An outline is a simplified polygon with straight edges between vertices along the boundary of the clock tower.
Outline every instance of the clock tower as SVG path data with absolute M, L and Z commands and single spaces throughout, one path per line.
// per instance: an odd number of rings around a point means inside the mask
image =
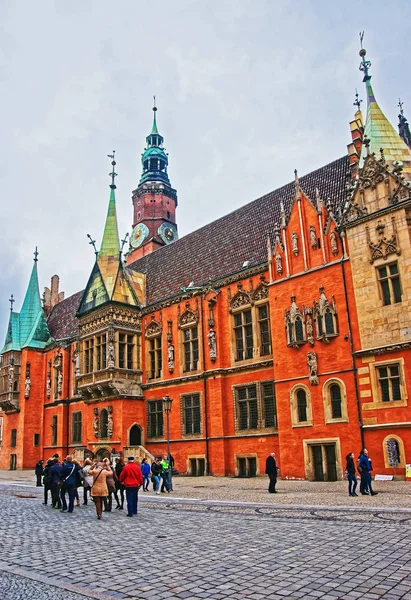
M 167 171 L 168 167 L 168 156 L 163 147 L 163 138 L 159 133 L 157 126 L 156 117 L 157 108 L 154 101 L 153 113 L 154 112 L 152 131 L 146 138 L 146 147 L 142 155 L 142 163 L 143 171 L 138 187 L 132 192 L 133 212 L 133 227 L 130 237 L 130 246 L 126 259 L 129 264 L 165 245 L 175 241 L 178 237 L 175 215 L 177 204 L 177 192 L 171 186 Z

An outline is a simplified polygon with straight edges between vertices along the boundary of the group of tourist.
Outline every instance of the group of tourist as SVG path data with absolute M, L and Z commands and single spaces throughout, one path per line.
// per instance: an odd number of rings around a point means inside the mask
M 353 452 L 346 456 L 346 477 L 348 480 L 348 490 L 349 496 L 359 496 L 356 492 L 357 484 L 357 470 L 361 478 L 360 485 L 360 491 L 361 495 L 369 495 L 374 496 L 379 494 L 372 489 L 372 477 L 371 479 L 372 463 L 368 455 L 368 451 L 365 447 L 361 451 L 355 464 L 355 456 Z M 276 461 L 274 451 L 266 458 L 266 468 L 265 472 L 269 478 L 269 484 L 268 493 L 277 493 L 276 487 L 279 470 Z
M 74 505 L 80 506 L 79 488 L 83 487 L 83 505 L 87 505 L 89 497 L 94 502 L 98 519 L 102 519 L 102 511 L 111 512 L 114 498 L 116 502 L 115 509 L 123 510 L 125 495 L 127 506 L 127 516 L 131 517 L 137 513 L 138 499 L 138 492 L 141 486 L 144 492 L 149 491 L 149 484 L 153 483 L 153 490 L 158 494 L 172 491 L 171 471 L 172 467 L 172 457 L 155 458 L 151 465 L 146 457 L 138 464 L 132 456 L 128 458 L 125 465 L 123 458 L 116 458 L 114 467 L 108 457 L 101 460 L 86 459 L 82 465 L 69 454 L 62 463 L 57 453 L 44 464 L 43 460 L 39 461 L 35 466 L 36 486 L 44 486 L 44 504 L 48 505 L 49 493 L 51 498 L 51 506 L 63 512 L 73 513 Z

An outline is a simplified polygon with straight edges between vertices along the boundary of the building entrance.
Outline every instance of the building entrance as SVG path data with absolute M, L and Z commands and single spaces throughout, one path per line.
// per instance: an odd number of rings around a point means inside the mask
M 325 444 L 311 445 L 311 449 L 313 465 L 313 473 L 315 481 L 337 481 L 336 445 L 333 443 L 329 444 Z
M 16 470 L 17 466 L 17 454 L 13 454 L 15 453 L 11 454 L 10 455 L 10 470 Z

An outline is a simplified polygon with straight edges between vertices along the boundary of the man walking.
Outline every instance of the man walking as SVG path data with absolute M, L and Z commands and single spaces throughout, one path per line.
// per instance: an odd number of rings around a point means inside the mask
M 36 464 L 35 467 L 36 483 L 36 487 L 41 487 L 42 485 L 43 466 L 43 460 L 39 460 Z
M 61 471 L 60 478 L 60 482 L 62 482 L 61 493 L 61 499 L 62 507 L 61 512 L 66 512 L 72 513 L 74 508 L 74 500 L 79 474 L 78 476 L 79 467 L 72 462 L 72 456 L 68 455 Z M 68 494 L 69 502 L 67 511 L 66 493 Z
M 266 468 L 265 472 L 269 477 L 270 481 L 268 491 L 270 493 L 277 493 L 275 488 L 277 481 L 277 470 L 278 472 L 274 451 L 266 458 Z
M 134 457 L 128 457 L 128 463 L 123 468 L 120 474 L 120 481 L 125 487 L 128 512 L 126 517 L 131 517 L 135 514 L 137 514 L 138 498 L 138 491 L 143 482 L 142 472 L 139 465 L 134 462 Z
M 52 507 L 55 508 L 61 509 L 61 504 L 59 484 L 62 467 L 57 458 L 51 460 L 53 463 L 48 473 L 48 477 L 49 483 L 51 490 L 52 503 Z
M 361 473 L 361 477 L 364 481 L 366 488 L 362 493 L 364 495 L 369 495 L 374 496 L 378 494 L 378 492 L 373 491 L 372 487 L 371 478 L 372 465 L 371 460 L 368 455 L 368 451 L 365 447 L 362 451 L 362 454 L 360 454 L 359 462 L 358 466 Z

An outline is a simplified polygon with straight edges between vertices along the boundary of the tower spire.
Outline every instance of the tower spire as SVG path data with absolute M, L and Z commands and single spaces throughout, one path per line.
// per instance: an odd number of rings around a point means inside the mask
M 115 192 L 116 186 L 114 182 L 117 173 L 115 173 L 114 168 L 116 164 L 115 158 L 115 150 L 112 155 L 106 155 L 112 159 L 111 166 L 112 164 L 112 171 L 108 174 L 111 178 L 109 206 L 102 240 L 100 250 L 98 254 L 98 261 L 104 257 L 115 257 L 118 259 L 120 252 L 120 246 L 116 211 Z
M 158 134 L 158 130 L 157 126 L 156 117 L 157 108 L 156 103 L 156 97 L 157 96 L 153 95 L 153 109 L 152 109 L 154 114 L 153 117 L 153 124 L 152 128 L 151 135 L 156 134 Z

